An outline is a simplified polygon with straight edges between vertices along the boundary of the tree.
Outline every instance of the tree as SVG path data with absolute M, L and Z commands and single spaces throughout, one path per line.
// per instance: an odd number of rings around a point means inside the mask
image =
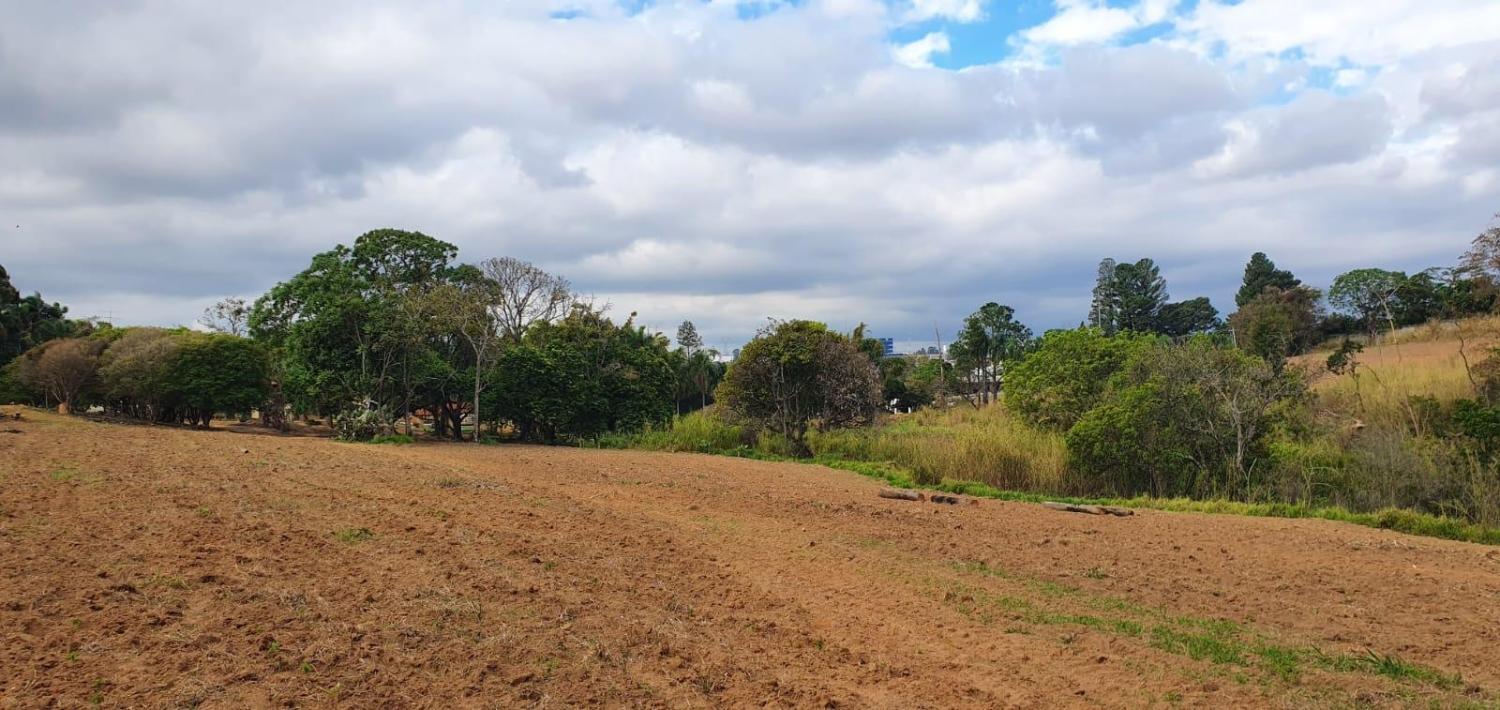
M 806 451 L 805 436 L 810 426 L 835 427 L 869 423 L 880 406 L 881 388 L 876 366 L 847 338 L 829 330 L 823 323 L 795 320 L 771 323 L 743 348 L 738 359 L 731 365 L 716 395 L 729 409 L 761 429 L 778 432 L 799 450 Z
M 1107 396 L 1067 431 L 1066 440 L 1073 467 L 1098 491 L 1126 495 L 1182 496 L 1235 496 L 1254 490 L 1257 462 L 1265 457 L 1264 440 L 1278 403 L 1300 397 L 1306 389 L 1297 373 L 1276 373 L 1264 362 L 1234 349 L 1220 348 L 1203 339 L 1179 345 L 1158 345 L 1137 351 L 1112 381 Z
M 1014 319 L 1014 309 L 989 301 L 965 319 L 965 323 L 951 349 L 956 362 L 976 386 L 978 403 L 985 404 L 994 401 L 998 394 L 1001 375 L 1006 365 L 1022 357 L 1030 346 L 1032 339 L 1032 331 Z
M 1097 406 L 1104 395 L 1109 378 L 1121 369 L 1133 353 L 1149 344 L 1152 338 L 1141 334 L 1123 334 L 1107 336 L 1097 329 L 1055 330 L 1045 334 L 1034 351 L 1009 370 L 1004 395 L 1007 406 L 1028 422 L 1054 429 L 1067 430 L 1087 412 Z
M 1358 316 L 1372 339 L 1377 335 L 1379 321 L 1385 319 L 1394 330 L 1395 322 L 1393 303 L 1398 293 L 1407 279 L 1404 273 L 1373 268 L 1365 268 L 1351 271 L 1338 276 L 1329 289 L 1328 300 L 1335 307 Z
M 4 365 L 22 353 L 36 346 L 53 339 L 85 334 L 87 329 L 72 321 L 66 319 L 67 309 L 58 303 L 48 303 L 37 293 L 23 297 L 12 284 L 8 272 L 0 265 L 0 366 Z
M 237 336 L 248 336 L 248 322 L 252 306 L 240 297 L 230 297 L 221 300 L 204 310 L 198 321 L 199 324 L 210 331 Z
M 1115 278 L 1116 262 L 1110 258 L 1104 258 L 1099 264 L 1088 319 L 1088 325 L 1101 331 L 1108 335 L 1112 335 L 1117 324 L 1118 298 L 1115 287 Z
M 251 333 L 276 353 L 277 371 L 284 377 L 283 388 L 295 407 L 302 411 L 337 412 L 353 407 L 392 410 L 403 394 L 399 374 L 408 358 L 423 356 L 407 335 L 409 327 L 401 320 L 410 314 L 400 303 L 455 278 L 458 271 L 451 264 L 458 248 L 418 232 L 384 229 L 361 234 L 352 247 L 342 245 L 313 257 L 311 265 L 288 281 L 279 283 L 253 304 L 248 324 Z
M 129 328 L 105 350 L 100 359 L 99 376 L 101 394 L 107 407 L 118 414 L 148 421 L 167 421 L 171 404 L 171 394 L 168 383 L 180 350 L 180 334 L 158 328 Z
M 1258 296 L 1268 287 L 1275 287 L 1285 292 L 1298 286 L 1302 283 L 1289 271 L 1277 269 L 1275 264 L 1262 252 L 1256 252 L 1250 259 L 1245 268 L 1242 285 L 1235 297 L 1237 307 L 1243 307 Z
M 683 348 L 687 353 L 691 354 L 703 347 L 703 340 L 699 334 L 694 324 L 689 320 L 685 320 L 679 325 L 676 335 L 676 341 L 679 347 Z
M 1487 276 L 1490 282 L 1500 281 L 1500 212 L 1495 215 L 1497 223 L 1478 235 L 1472 240 L 1470 248 L 1462 257 L 1460 261 L 1461 268 L 1472 273 Z
M 1173 337 L 1180 337 L 1192 334 L 1209 332 L 1218 328 L 1221 324 L 1217 311 L 1206 296 L 1188 300 L 1164 304 L 1157 315 L 1156 332 Z
M 501 336 L 512 342 L 520 342 L 527 329 L 536 323 L 551 323 L 568 314 L 572 296 L 569 282 L 565 279 L 548 273 L 528 262 L 509 257 L 487 259 L 479 265 L 485 277 L 493 283 L 497 294 L 491 310 Z
M 673 410 L 674 375 L 665 337 L 634 325 L 633 317 L 617 327 L 601 311 L 576 303 L 567 317 L 555 323 L 539 323 L 529 329 L 521 343 L 505 348 L 490 371 L 491 383 L 486 389 L 486 410 L 498 419 L 511 422 L 522 439 L 550 442 L 590 439 L 611 431 L 629 432 L 670 420 Z
M 80 409 L 80 398 L 94 378 L 105 343 L 101 340 L 88 338 L 66 338 L 48 341 L 23 354 L 19 374 L 22 383 L 45 394 L 49 401 L 59 403 L 65 411 L 74 412 Z
M 1319 305 L 1321 293 L 1309 287 L 1299 286 L 1284 290 L 1276 286 L 1269 286 L 1229 317 L 1228 322 L 1239 348 L 1268 362 L 1274 371 L 1281 372 L 1288 357 L 1306 352 L 1317 344 L 1322 335 L 1321 327 L 1323 316 Z
M 1140 332 L 1155 332 L 1159 312 L 1168 299 L 1165 280 L 1159 273 L 1159 269 L 1150 258 L 1144 258 L 1133 264 L 1121 264 L 1116 266 L 1114 284 L 1118 311 L 1116 319 L 1117 330 Z
M 472 391 L 473 442 L 480 443 L 481 395 L 484 386 L 486 369 L 490 366 L 493 352 L 499 347 L 499 321 L 495 314 L 501 307 L 501 295 L 498 283 L 476 273 L 458 283 L 440 284 L 421 297 L 432 306 L 423 310 L 430 314 L 436 326 L 457 334 L 467 343 L 473 356 Z M 462 422 L 456 422 L 455 438 L 462 439 Z
M 176 397 L 184 420 L 206 429 L 215 413 L 248 416 L 250 412 L 264 403 L 269 392 L 269 360 L 263 348 L 249 339 L 221 333 L 186 333 L 181 336 L 178 352 L 167 377 L 167 389 Z

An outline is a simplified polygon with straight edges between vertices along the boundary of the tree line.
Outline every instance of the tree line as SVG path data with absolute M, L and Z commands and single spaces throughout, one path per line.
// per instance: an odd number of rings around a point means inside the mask
M 375 230 L 313 257 L 309 266 L 251 303 L 228 298 L 208 309 L 199 323 L 213 334 L 177 329 L 96 327 L 63 319 L 64 309 L 34 296 L 24 300 L 0 289 L 0 339 L 10 356 L 3 361 L 5 398 L 80 411 L 97 406 L 112 414 L 149 421 L 206 425 L 214 413 L 240 415 L 259 410 L 265 423 L 285 429 L 287 416 L 328 419 L 342 438 L 363 439 L 414 431 L 415 420 L 429 421 L 436 436 L 474 440 L 503 431 L 523 440 L 555 442 L 590 438 L 606 431 L 638 429 L 711 404 L 725 368 L 687 321 L 678 329 L 678 346 L 634 323 L 634 314 L 619 324 L 607 316 L 606 309 L 574 294 L 568 281 L 518 259 L 500 256 L 473 264 L 457 263 L 457 247 L 415 231 Z M 32 316 L 46 307 L 50 321 Z

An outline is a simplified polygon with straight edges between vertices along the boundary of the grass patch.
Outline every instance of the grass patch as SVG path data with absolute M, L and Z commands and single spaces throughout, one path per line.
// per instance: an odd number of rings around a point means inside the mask
M 1403 684 L 1424 684 L 1451 691 L 1465 686 L 1460 676 L 1371 651 L 1360 654 L 1331 654 L 1316 647 L 1282 644 L 1230 620 L 1173 615 L 1124 600 L 1010 572 L 978 562 L 953 564 L 955 572 L 997 580 L 1014 590 L 996 591 L 954 580 L 934 580 L 942 590 L 942 599 L 964 615 L 986 624 L 1018 622 L 1035 626 L 1075 627 L 1127 638 L 1142 638 L 1151 648 L 1215 665 L 1234 667 L 1236 673 L 1257 672 L 1267 679 L 1296 684 L 1309 667 L 1330 672 L 1381 676 Z M 1006 633 L 1023 633 L 1027 627 L 1011 625 Z
M 339 530 L 333 533 L 334 538 L 342 542 L 352 544 L 367 541 L 374 538 L 376 536 L 370 529 L 363 527 L 357 528 L 347 528 Z
M 373 437 L 369 442 L 370 444 L 383 445 L 407 445 L 415 443 L 415 439 L 411 436 L 403 434 L 394 434 L 392 435 L 381 435 Z

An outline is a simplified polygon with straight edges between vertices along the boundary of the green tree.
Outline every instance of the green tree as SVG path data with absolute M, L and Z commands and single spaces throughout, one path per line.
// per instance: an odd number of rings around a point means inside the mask
M 699 334 L 694 324 L 689 320 L 684 320 L 679 326 L 676 333 L 676 341 L 679 346 L 689 353 L 695 352 L 703 347 L 703 339 Z
M 1206 296 L 1163 305 L 1157 315 L 1155 331 L 1168 336 L 1179 337 L 1212 331 L 1218 328 L 1221 324 L 1217 311 Z
M 1372 338 L 1377 335 L 1380 321 L 1385 320 L 1391 328 L 1395 327 L 1394 305 L 1397 295 L 1407 280 L 1405 273 L 1374 268 L 1363 268 L 1344 273 L 1336 278 L 1329 290 L 1328 299 L 1331 305 L 1358 317 Z
M 1133 354 L 1154 340 L 1149 336 L 1129 333 L 1107 336 L 1097 329 L 1082 328 L 1074 330 L 1053 330 L 1044 335 L 1035 350 L 1008 370 L 1004 392 L 1006 405 L 1028 422 L 1054 429 L 1066 430 L 1102 401 L 1108 380 L 1121 369 Z
M 247 415 L 266 401 L 269 390 L 269 359 L 260 345 L 248 339 L 220 333 L 185 333 L 181 337 L 178 351 L 167 377 L 167 388 L 175 399 L 186 421 L 206 429 L 214 414 Z
M 1266 456 L 1264 440 L 1274 421 L 1277 404 L 1302 397 L 1306 387 L 1295 373 L 1276 373 L 1263 361 L 1234 349 L 1219 348 L 1203 338 L 1179 345 L 1157 345 L 1139 350 L 1112 380 L 1107 396 L 1068 430 L 1066 440 L 1074 470 L 1090 489 L 1124 495 L 1148 494 L 1156 496 L 1241 496 L 1256 488 L 1257 463 Z
M 716 395 L 733 412 L 760 428 L 779 433 L 800 450 L 806 451 L 805 436 L 810 426 L 833 427 L 861 425 L 870 422 L 881 405 L 881 386 L 876 366 L 847 338 L 829 330 L 823 323 L 795 320 L 775 323 L 761 330 L 742 350 L 739 358 L 731 365 Z
M 1118 296 L 1115 285 L 1116 262 L 1111 258 L 1104 258 L 1099 264 L 1088 317 L 1088 325 L 1099 330 L 1107 335 L 1112 335 L 1115 331 L 1118 320 Z
M 1278 269 L 1264 252 L 1256 252 L 1250 259 L 1245 268 L 1242 285 L 1236 295 L 1235 301 L 1237 306 L 1242 308 L 1257 297 L 1268 287 L 1274 287 L 1283 291 L 1291 290 L 1302 283 L 1289 271 Z
M 521 343 L 505 348 L 490 371 L 491 385 L 485 389 L 486 411 L 514 426 L 521 439 L 552 442 L 589 439 L 610 431 L 633 431 L 669 420 L 672 414 L 675 377 L 665 337 L 636 326 L 631 319 L 617 326 L 597 310 L 577 303 L 569 316 L 555 323 L 538 323 L 529 329 Z
M 1117 312 L 1116 322 L 1117 330 L 1147 333 L 1156 331 L 1159 312 L 1168 300 L 1165 279 L 1159 274 L 1159 269 L 1151 259 L 1144 258 L 1132 264 L 1118 264 L 1115 270 L 1114 289 L 1117 299 Z
M 978 404 L 986 404 L 997 399 L 1002 373 L 1007 364 L 1018 360 L 1026 353 L 1032 342 L 1032 330 L 1015 320 L 1013 308 L 989 301 L 965 319 L 964 326 L 950 350 L 961 371 L 971 380 L 971 389 Z
M 4 365 L 22 353 L 49 340 L 86 334 L 88 328 L 66 318 L 67 309 L 60 304 L 47 302 L 37 293 L 23 297 L 10 281 L 10 276 L 4 267 L 0 265 L 0 367 Z
M 1324 317 L 1319 306 L 1322 294 L 1306 285 L 1284 290 L 1276 286 L 1267 286 L 1254 298 L 1229 317 L 1228 322 L 1238 347 L 1265 360 L 1277 372 L 1281 371 L 1288 357 L 1306 352 L 1316 345 L 1321 336 L 1320 325 Z
M 421 356 L 402 319 L 410 313 L 401 303 L 454 278 L 456 270 L 451 263 L 458 250 L 454 246 L 420 233 L 386 229 L 361 234 L 352 247 L 342 246 L 315 256 L 307 270 L 277 285 L 253 304 L 249 320 L 250 333 L 275 351 L 284 391 L 298 410 L 331 413 L 352 407 L 393 409 L 403 396 L 398 376 L 407 358 Z

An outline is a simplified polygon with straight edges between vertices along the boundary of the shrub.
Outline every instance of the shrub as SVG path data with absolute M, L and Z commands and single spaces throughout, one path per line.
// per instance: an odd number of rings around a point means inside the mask
M 1037 349 L 1011 368 L 1005 375 L 1004 398 L 1008 408 L 1030 423 L 1062 430 L 1067 430 L 1103 399 L 1109 378 L 1120 370 L 1133 354 L 1153 342 L 1150 336 L 1127 334 L 1106 336 L 1099 329 L 1052 330 L 1042 338 Z
M 881 405 L 881 382 L 874 364 L 848 340 L 820 323 L 796 320 L 776 323 L 757 334 L 731 366 L 716 396 L 729 410 L 757 428 L 783 437 L 798 454 L 806 451 L 805 433 L 815 424 L 825 428 L 862 425 L 871 421 Z
M 393 418 L 388 411 L 378 408 L 356 408 L 337 413 L 333 418 L 332 425 L 337 439 L 354 442 L 370 442 L 378 437 L 391 436 L 393 429 Z

